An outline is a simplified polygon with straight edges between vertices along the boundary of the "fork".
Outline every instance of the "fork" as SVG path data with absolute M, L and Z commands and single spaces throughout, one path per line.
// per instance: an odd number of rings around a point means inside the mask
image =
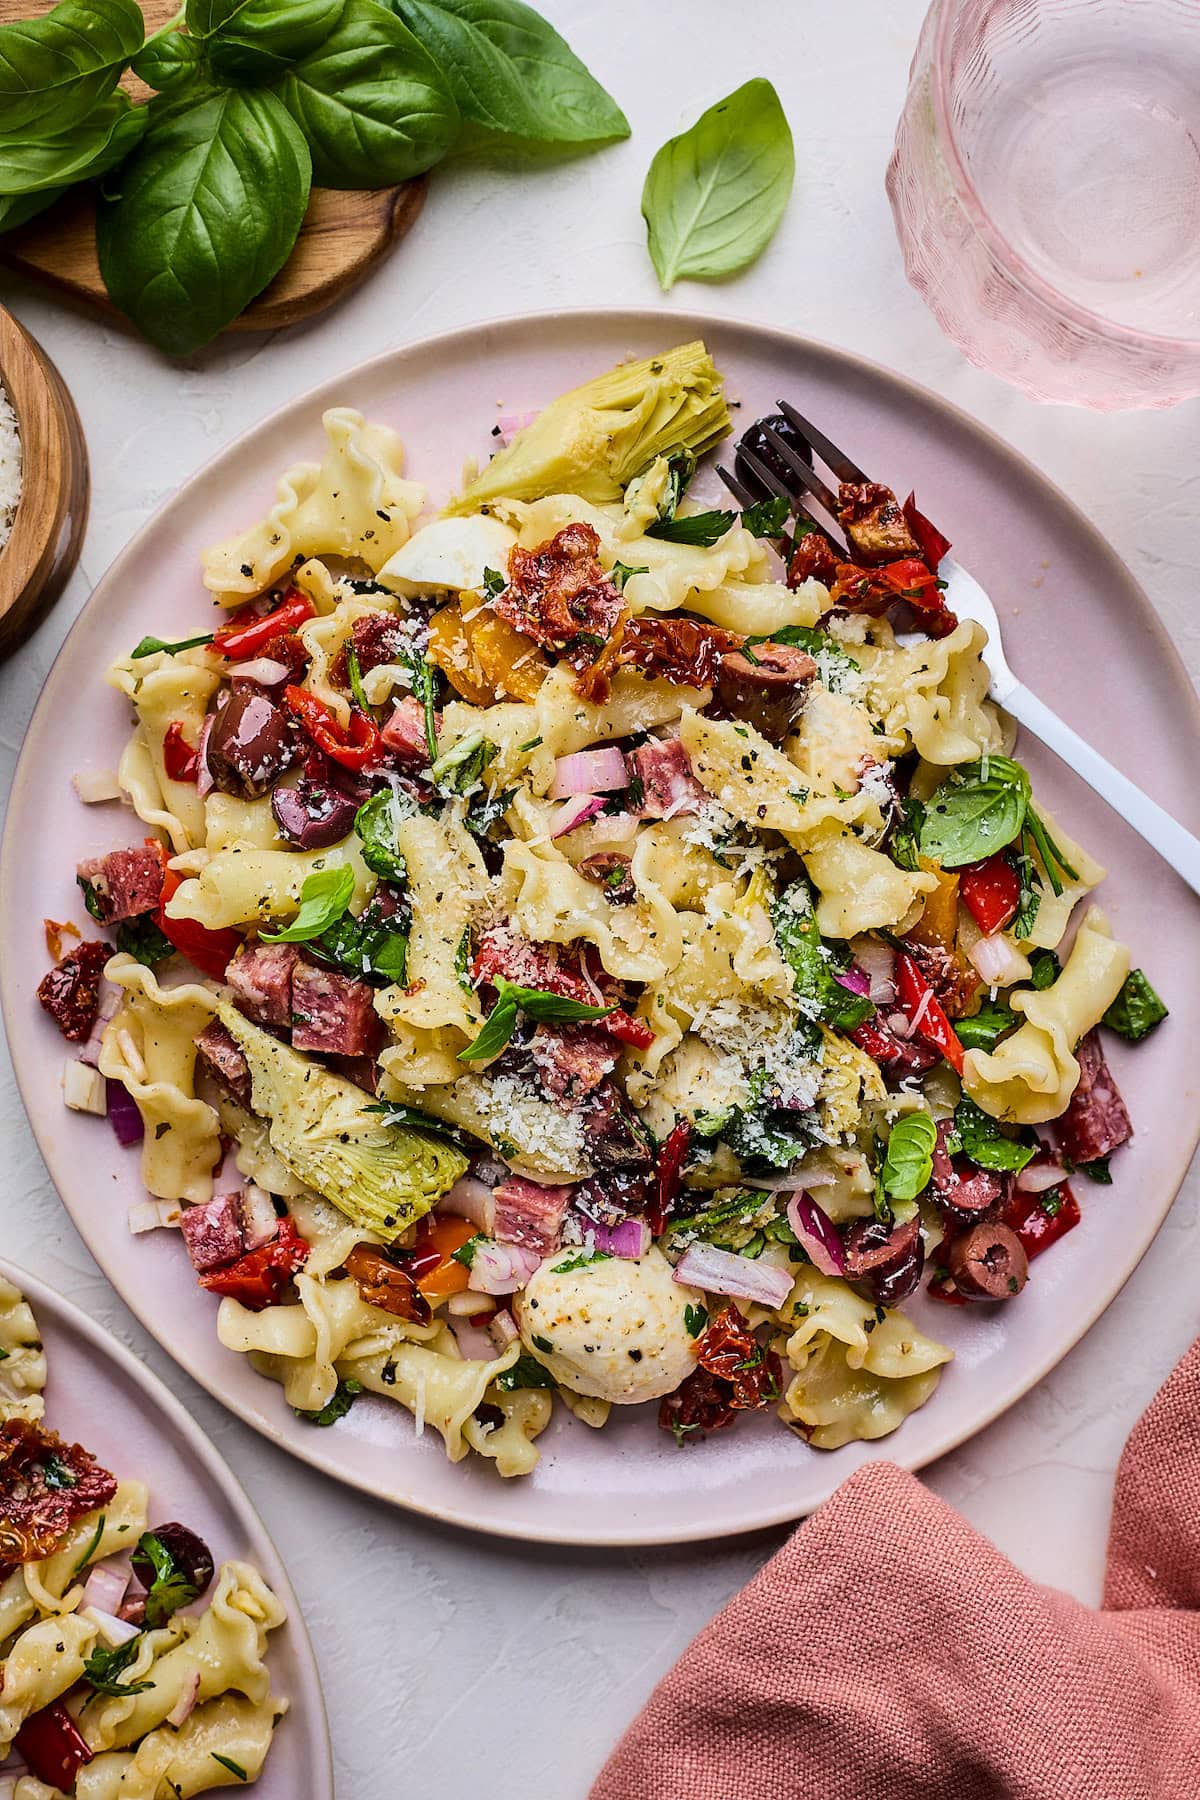
M 1200 895 L 1200 840 L 1083 739 L 1014 674 L 1005 656 L 995 607 L 980 583 L 957 562 L 946 556 L 938 566 L 948 606 L 959 618 L 977 621 L 988 632 L 987 661 L 990 673 L 989 696 L 1042 741 L 1154 848 L 1194 891 Z M 719 465 L 717 472 L 742 508 L 767 494 L 786 499 L 796 520 L 815 526 L 831 540 L 837 553 L 853 563 L 855 556 L 839 535 L 838 499 L 814 467 L 814 452 L 839 482 L 862 483 L 870 478 L 827 437 L 788 402 L 779 401 L 780 414 L 810 453 L 803 456 L 770 419 L 759 420 L 736 446 L 735 475 Z M 765 442 L 793 480 L 788 481 L 745 441 L 753 432 L 759 444 Z

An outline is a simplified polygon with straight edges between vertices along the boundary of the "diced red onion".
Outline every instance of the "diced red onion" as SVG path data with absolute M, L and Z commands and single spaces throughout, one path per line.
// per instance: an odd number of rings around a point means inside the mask
M 122 1604 L 131 1578 L 129 1569 L 121 1569 L 107 1562 L 102 1562 L 90 1570 L 84 1589 L 81 1604 L 86 1607 L 93 1607 L 102 1613 L 115 1614 Z
M 494 1226 L 494 1203 L 492 1187 L 474 1175 L 464 1175 L 438 1200 L 438 1210 L 449 1212 L 467 1219 L 482 1232 L 490 1236 Z M 507 1176 L 508 1170 L 503 1167 L 496 1180 L 502 1180 Z
M 774 1308 L 781 1306 L 792 1290 L 793 1276 L 789 1271 L 706 1244 L 698 1242 L 691 1245 L 673 1272 L 673 1278 L 677 1283 L 762 1304 Z
M 79 798 L 86 804 L 95 804 L 120 799 L 121 791 L 115 772 L 108 770 L 87 769 L 76 772 L 72 777 L 72 783 Z
M 473 1291 L 495 1295 L 515 1292 L 529 1281 L 542 1261 L 537 1254 L 517 1245 L 500 1244 L 491 1240 L 482 1240 L 476 1244 L 467 1284 Z
M 868 973 L 856 964 L 852 964 L 849 968 L 835 975 L 835 980 L 850 992 L 865 997 L 869 995 L 871 985 Z
M 260 657 L 234 665 L 228 669 L 228 678 L 247 680 L 264 687 L 275 687 L 291 678 L 291 670 L 287 664 L 275 659 Z
M 207 752 L 209 740 L 215 719 L 215 714 L 208 714 L 205 718 L 199 738 L 197 752 L 198 762 L 196 783 L 198 796 L 203 799 L 214 789 L 215 781 L 208 762 Z
M 184 1724 L 196 1706 L 199 1695 L 201 1681 L 200 1670 L 195 1670 L 185 1683 L 171 1710 L 165 1716 L 166 1722 L 178 1729 Z
M 506 1308 L 500 1308 L 487 1323 L 486 1329 L 495 1348 L 501 1353 L 520 1335 L 512 1313 Z
M 981 938 L 968 950 L 969 958 L 984 982 L 990 986 L 1006 986 L 1021 978 L 1027 971 L 1024 959 L 1001 931 Z
M 787 1215 L 789 1224 L 813 1265 L 820 1272 L 829 1276 L 843 1276 L 846 1270 L 845 1250 L 840 1237 L 833 1223 L 807 1192 L 801 1190 L 794 1193 L 788 1205 Z
M 888 1030 L 895 1036 L 906 1039 L 912 1035 L 913 1027 L 907 1015 L 899 1011 L 894 1011 L 888 1015 L 886 1022 Z
M 556 800 L 574 796 L 603 794 L 625 789 L 628 781 L 623 753 L 613 745 L 566 755 L 556 758 L 554 778 L 548 796 Z
M 80 1614 L 95 1625 L 99 1634 L 109 1646 L 114 1648 L 131 1641 L 139 1635 L 138 1626 L 121 1619 L 98 1607 L 92 1606 L 83 1606 Z
M 644 1255 L 651 1241 L 651 1234 L 646 1220 L 639 1217 L 629 1217 L 612 1226 L 588 1221 L 585 1227 L 585 1236 L 592 1241 L 595 1249 L 618 1258 L 635 1260 Z
M 155 1229 L 178 1227 L 181 1209 L 179 1202 L 164 1200 L 146 1200 L 137 1203 L 129 1209 L 128 1224 L 131 1234 L 140 1235 Z
M 589 795 L 580 795 L 567 798 L 552 818 L 550 836 L 555 839 L 570 832 L 594 817 L 602 810 L 605 803 L 601 797 Z
M 260 1248 L 277 1237 L 279 1230 L 279 1219 L 270 1195 L 252 1182 L 247 1184 L 239 1199 L 238 1208 L 239 1219 L 247 1252 Z
M 538 414 L 533 411 L 502 414 L 498 420 L 496 435 L 503 446 L 507 447 L 513 436 L 535 420 Z
M 1064 1169 L 1059 1162 L 1047 1156 L 1039 1156 L 1017 1174 L 1015 1184 L 1020 1191 L 1031 1193 L 1042 1193 L 1062 1184 L 1066 1177 Z
M 121 1082 L 111 1079 L 107 1081 L 108 1115 L 118 1141 L 125 1148 L 141 1142 L 144 1136 L 144 1123 L 136 1104 Z
M 888 945 L 868 940 L 859 943 L 856 955 L 856 965 L 865 971 L 869 982 L 868 992 L 871 999 L 878 1005 L 887 1007 L 894 1004 L 896 996 L 894 976 L 895 953 Z

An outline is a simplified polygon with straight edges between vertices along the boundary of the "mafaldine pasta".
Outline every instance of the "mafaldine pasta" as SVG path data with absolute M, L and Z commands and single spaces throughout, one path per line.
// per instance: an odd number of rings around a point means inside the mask
M 214 1305 L 214 1329 L 315 1426 L 336 1426 L 352 1406 L 400 1405 L 457 1460 L 486 1458 L 502 1478 L 531 1473 L 557 1398 L 584 1428 L 603 1426 L 612 1407 L 651 1404 L 682 1445 L 770 1408 L 813 1451 L 887 1435 L 933 1396 L 951 1353 L 898 1309 L 922 1287 L 940 1302 L 1008 1305 L 1023 1292 L 1030 1262 L 1080 1221 L 1072 1167 L 1101 1179 L 1132 1130 L 1096 1028 L 1142 1037 L 1166 1010 L 1090 895 L 1105 872 L 1038 800 L 989 692 L 985 631 L 951 613 L 937 572 L 948 543 L 920 511 L 874 483 L 842 486 L 839 543 L 768 501 L 738 513 L 702 505 L 690 491 L 698 460 L 730 429 L 720 372 L 696 342 L 602 376 L 554 402 L 432 515 L 392 428 L 340 407 L 325 414 L 325 459 L 287 470 L 268 514 L 202 558 L 194 632 L 175 643 L 148 634 L 108 674 L 132 730 L 115 782 L 139 822 L 77 871 L 85 907 L 107 936 L 70 948 L 42 985 L 41 1001 L 79 1049 L 64 1075 L 68 1104 L 103 1114 L 142 1155 L 133 1231 L 167 1228 Z M 101 1732 L 123 1754 L 134 1723 L 152 1744 L 162 1720 L 145 1701 Z M 6 1379 L 19 1406 L 34 1368 L 27 1353 Z M 187 1672 L 186 1645 L 139 1651 Z M 248 1672 L 261 1648 L 243 1637 L 230 1655 Z M 240 1706 L 263 1705 L 247 1673 Z

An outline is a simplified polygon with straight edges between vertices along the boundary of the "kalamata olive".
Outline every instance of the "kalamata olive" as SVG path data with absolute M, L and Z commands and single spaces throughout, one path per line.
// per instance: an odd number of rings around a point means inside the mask
M 743 436 L 742 445 L 762 460 L 794 489 L 795 478 L 775 447 L 766 437 L 764 428 L 770 428 L 796 453 L 807 463 L 812 464 L 812 450 L 802 435 L 782 414 L 774 414 L 756 421 Z M 738 467 L 735 461 L 735 468 L 743 480 L 748 478 L 757 495 L 760 485 L 752 471 Z
M 815 659 L 796 646 L 766 643 L 753 647 L 752 657 L 741 650 L 728 652 L 721 657 L 717 682 L 718 698 L 729 713 L 755 727 L 771 742 L 782 743 L 805 705 L 808 687 L 816 673 Z
M 1018 1294 L 1025 1285 L 1028 1275 L 1028 1259 L 1020 1240 L 1012 1230 L 1001 1224 L 993 1222 L 976 1225 L 952 1241 L 948 1254 L 948 1267 L 958 1289 L 970 1298 L 990 1300 L 1003 1300 Z
M 154 1526 L 141 1537 L 131 1556 L 132 1573 L 147 1593 L 146 1620 L 150 1625 L 161 1624 L 173 1612 L 203 1595 L 211 1584 L 214 1573 L 214 1560 L 206 1543 L 188 1527 L 177 1521 Z
M 636 902 L 637 892 L 631 874 L 631 859 L 626 855 L 614 852 L 593 854 L 576 865 L 577 872 L 600 887 L 604 897 L 610 904 L 624 905 Z
M 875 1219 L 855 1221 L 846 1232 L 844 1240 L 848 1279 L 865 1284 L 878 1305 L 894 1306 L 909 1295 L 918 1284 L 924 1265 L 924 1251 L 918 1216 L 914 1216 L 901 1225 L 890 1227 Z
M 923 1240 L 918 1232 L 912 1247 L 903 1259 L 875 1272 L 870 1279 L 872 1296 L 878 1304 L 888 1307 L 897 1306 L 917 1289 L 924 1269 L 925 1257 Z
M 281 833 L 289 842 L 305 850 L 323 849 L 345 838 L 352 829 L 358 806 L 357 799 L 341 790 L 320 769 L 309 762 L 295 786 L 277 786 L 271 794 L 271 810 Z
M 247 799 L 261 797 L 292 762 L 298 747 L 285 714 L 264 694 L 248 687 L 227 695 L 214 714 L 207 745 L 207 763 L 215 784 L 223 792 Z

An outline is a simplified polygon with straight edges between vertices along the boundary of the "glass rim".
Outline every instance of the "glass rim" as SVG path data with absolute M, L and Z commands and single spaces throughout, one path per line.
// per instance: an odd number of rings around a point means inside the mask
M 943 153 L 959 199 L 970 218 L 976 232 L 1011 275 L 1030 290 L 1036 298 L 1058 311 L 1075 325 L 1134 349 L 1168 351 L 1184 355 L 1200 356 L 1200 329 L 1194 337 L 1169 336 L 1121 324 L 1067 297 L 1022 257 L 994 222 L 966 166 L 952 121 L 949 91 L 949 34 L 959 0 L 934 0 L 938 12 L 930 74 L 935 121 L 942 143 Z

